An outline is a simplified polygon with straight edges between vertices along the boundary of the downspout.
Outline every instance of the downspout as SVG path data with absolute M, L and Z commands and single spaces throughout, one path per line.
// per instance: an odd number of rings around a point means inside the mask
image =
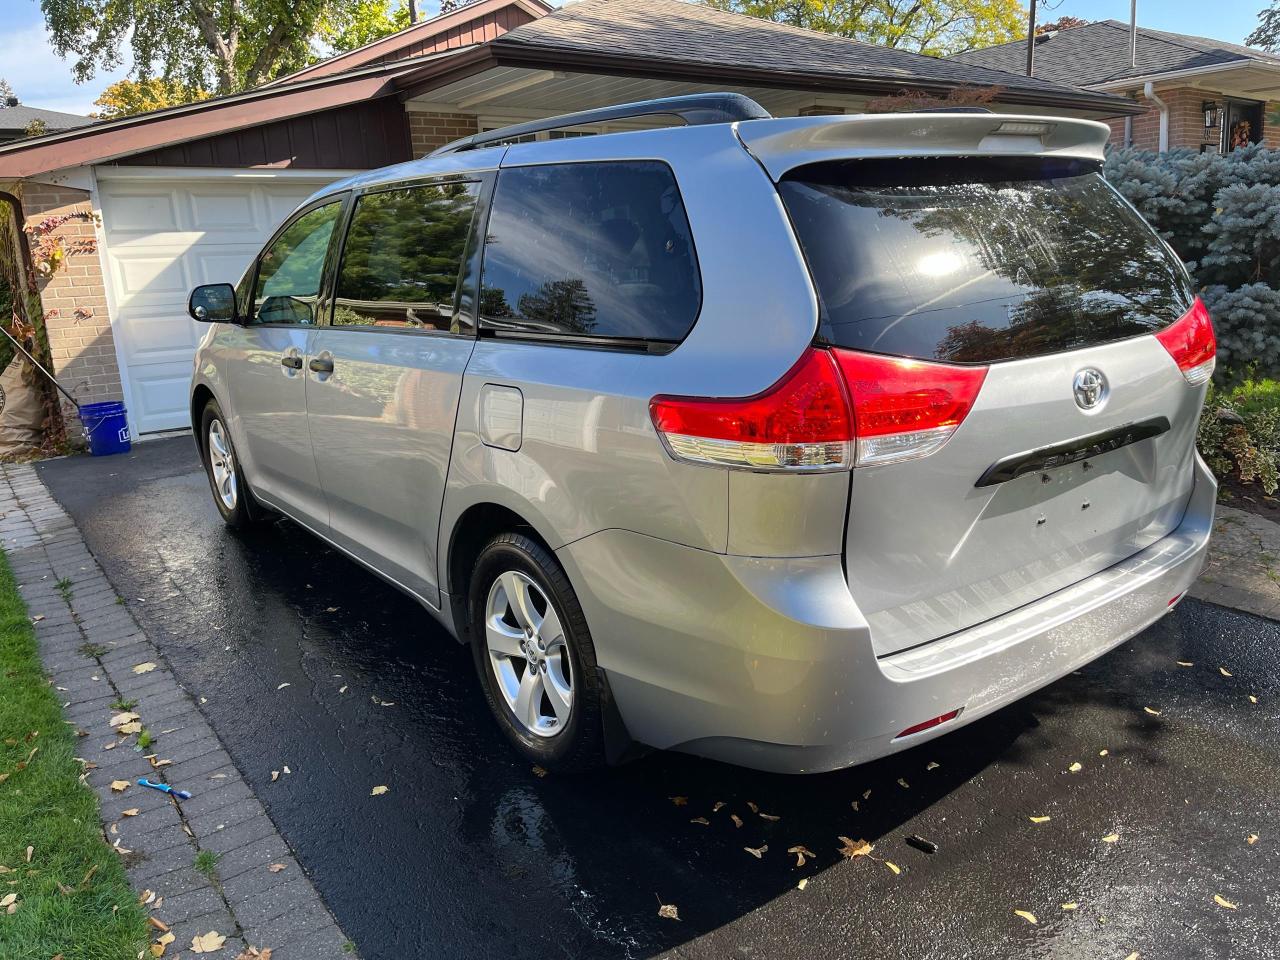
M 1162 153 L 1167 152 L 1169 144 L 1169 106 L 1155 93 L 1153 82 L 1147 81 L 1144 86 L 1144 95 L 1158 107 L 1160 115 L 1159 119 L 1158 152 Z

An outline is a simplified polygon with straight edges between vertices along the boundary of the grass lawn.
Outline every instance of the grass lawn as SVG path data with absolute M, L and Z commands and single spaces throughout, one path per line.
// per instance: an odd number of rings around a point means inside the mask
M 17 590 L 6 559 L 0 553 L 0 777 L 6 777 L 0 785 L 0 903 L 17 893 L 16 910 L 10 914 L 0 907 L 0 958 L 7 960 L 51 960 L 59 955 L 66 960 L 134 960 L 146 946 L 146 918 L 127 882 L 120 858 L 103 839 L 96 795 L 78 780 L 82 767 L 74 758 L 85 744 L 65 722 L 54 690 L 43 674 L 24 602 Z

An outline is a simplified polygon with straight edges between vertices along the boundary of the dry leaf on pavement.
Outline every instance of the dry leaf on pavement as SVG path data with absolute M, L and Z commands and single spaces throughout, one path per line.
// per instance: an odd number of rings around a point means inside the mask
M 280 773 L 278 770 L 272 770 L 270 778 L 271 782 L 275 782 L 279 779 Z
M 763 853 L 768 851 L 768 845 L 766 844 L 756 848 L 748 847 L 744 847 L 743 850 L 758 859 L 762 859 Z
M 536 776 L 540 778 L 545 778 L 548 772 L 545 768 L 536 765 L 532 767 L 531 772 Z
M 139 714 L 132 712 L 121 712 L 111 717 L 110 722 L 110 726 L 115 727 L 131 721 L 140 719 Z
M 135 674 L 143 674 L 156 670 L 157 664 L 149 661 L 134 666 L 132 669 Z
M 1215 903 L 1226 909 L 1233 910 L 1237 910 L 1237 905 L 1227 900 L 1218 894 L 1215 894 L 1213 898 Z
M 1034 914 L 1025 910 L 1013 910 L 1014 914 L 1033 925 L 1038 924 L 1038 921 Z
M 140 721 L 135 720 L 123 724 L 119 726 L 118 731 L 121 734 L 127 735 L 139 733 L 142 729 L 142 725 Z
M 798 845 L 788 848 L 787 852 L 793 854 L 797 857 L 796 867 L 800 867 L 804 865 L 807 858 L 813 858 L 816 856 L 808 848 L 802 845 Z
M 149 924 L 162 933 L 170 932 L 168 925 L 158 918 L 154 916 L 148 916 L 147 921 Z
M 702 825 L 710 825 L 710 821 L 705 817 L 698 817 L 690 819 L 690 822 Z
M 282 871 L 286 869 L 286 865 L 282 863 L 273 863 L 268 866 L 268 871 L 274 874 Z
M 797 884 L 797 889 L 802 890 L 806 888 L 808 882 L 808 878 L 802 878 Z
M 1029 819 L 1032 823 L 1038 824 L 1050 821 L 1051 817 L 1047 815 L 1041 816 L 1030 816 Z
M 1114 843 L 1118 841 L 1119 837 L 1118 833 L 1111 833 L 1101 838 L 1102 842 L 1109 843 Z
M 1220 666 L 1219 670 L 1222 676 L 1227 677 L 1231 677 L 1234 675 L 1224 667 Z
M 281 690 L 292 685 L 288 682 L 283 682 L 276 687 L 277 691 Z
M 1250 834 L 1246 839 L 1247 844 L 1253 845 L 1257 842 L 1259 838 L 1257 834 Z
M 1078 909 L 1078 903 L 1074 902 L 1069 902 L 1061 904 L 1061 909 L 1065 911 L 1073 911 Z
M 841 845 L 838 851 L 841 855 L 848 859 L 869 855 L 875 847 L 864 839 L 854 840 L 844 836 L 838 836 Z
M 130 808 L 122 811 L 122 817 L 132 817 L 137 816 L 140 812 L 140 808 Z
M 676 906 L 672 904 L 662 904 L 659 897 L 659 905 L 658 916 L 665 919 L 679 920 L 678 910 Z
M 215 931 L 211 931 L 205 934 L 193 937 L 191 948 L 194 953 L 213 953 L 221 950 L 225 942 L 226 937 Z
M 712 812 L 715 813 L 720 811 L 726 804 L 722 801 L 718 801 L 713 805 Z
M 1193 662 L 1183 661 L 1176 661 L 1179 666 L 1184 667 L 1191 667 L 1194 665 Z
M 250 945 L 246 950 L 240 953 L 235 960 L 270 960 L 272 953 L 272 948 L 265 948 L 259 949 Z
M 1161 711 L 1155 709 L 1149 706 L 1144 706 L 1144 712 L 1150 715 L 1155 716 L 1161 716 Z
M 112 790 L 116 792 L 122 792 L 128 788 L 131 785 L 129 781 L 125 780 L 114 780 L 110 785 Z
M 894 863 L 888 860 L 884 861 L 885 866 L 889 869 L 896 875 L 901 874 L 901 868 Z
M 683 796 L 673 796 L 668 798 L 675 806 L 679 807 L 687 805 L 687 797 Z
M 743 825 L 743 821 L 739 816 L 735 814 L 730 815 L 732 821 L 737 828 L 741 828 Z
M 1083 769 L 1082 764 L 1078 761 L 1072 763 L 1068 768 L 1069 772 L 1074 773 L 1078 772 Z
M 371 796 L 378 796 L 383 795 L 389 792 L 389 787 L 385 785 L 377 785 L 371 791 Z

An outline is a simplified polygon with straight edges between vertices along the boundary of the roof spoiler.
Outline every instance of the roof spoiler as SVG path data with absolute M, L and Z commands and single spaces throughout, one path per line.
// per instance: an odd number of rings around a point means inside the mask
M 1063 117 L 948 111 L 789 118 L 780 118 L 760 123 L 744 123 L 737 128 L 741 141 L 775 181 L 796 167 L 827 160 L 850 159 L 967 156 L 1035 156 L 1103 162 L 1111 129 L 1106 123 Z
M 736 93 L 711 93 L 647 100 L 567 114 L 508 126 L 472 135 L 447 144 L 432 152 L 431 157 L 494 145 L 541 132 L 587 124 L 602 123 L 652 116 L 676 116 L 689 125 L 719 124 L 771 118 L 771 114 L 752 99 Z

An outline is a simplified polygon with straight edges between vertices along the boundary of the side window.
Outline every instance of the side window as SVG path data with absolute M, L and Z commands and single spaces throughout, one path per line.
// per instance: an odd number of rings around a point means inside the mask
M 478 192 L 477 182 L 454 182 L 383 191 L 362 196 L 357 202 L 343 249 L 332 322 L 334 326 L 365 326 L 446 331 L 454 329 L 455 299 Z
M 657 161 L 616 161 L 509 168 L 499 173 L 486 237 L 480 303 L 481 328 L 497 332 L 678 342 L 690 331 L 700 309 L 701 285 L 688 221 L 671 168 Z
M 309 211 L 286 228 L 260 257 L 253 296 L 253 323 L 311 324 L 316 322 L 315 310 L 320 291 L 325 260 L 332 235 L 342 209 L 342 201 L 336 201 Z

